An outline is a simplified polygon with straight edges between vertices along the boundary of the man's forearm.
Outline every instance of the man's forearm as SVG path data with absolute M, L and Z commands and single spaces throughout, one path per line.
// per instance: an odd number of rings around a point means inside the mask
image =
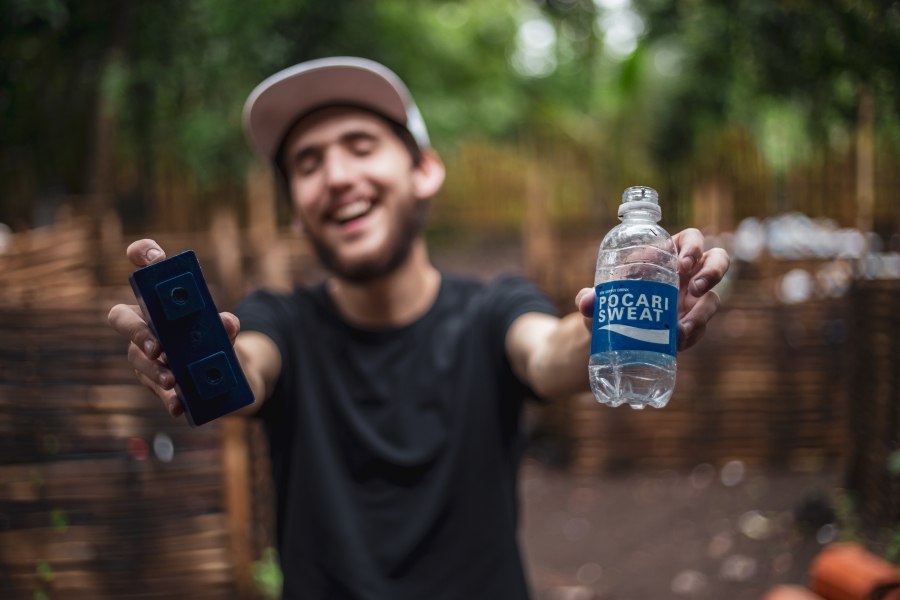
M 542 396 L 557 396 L 577 393 L 589 390 L 588 366 L 590 345 L 590 334 L 584 323 L 584 317 L 576 312 L 556 321 L 555 325 L 547 331 L 543 341 L 533 354 L 527 368 L 527 378 L 534 391 Z
M 239 334 L 235 342 L 235 351 L 245 376 L 255 397 L 255 403 L 236 412 L 235 414 L 246 415 L 254 414 L 271 394 L 274 389 L 281 367 L 281 358 L 277 347 L 271 339 L 260 333 L 251 331 Z

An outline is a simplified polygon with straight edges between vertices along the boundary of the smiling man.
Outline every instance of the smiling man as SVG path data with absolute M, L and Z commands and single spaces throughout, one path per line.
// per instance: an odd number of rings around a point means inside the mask
M 424 123 L 404 84 L 382 65 L 358 58 L 333 58 L 303 63 L 267 79 L 250 95 L 245 108 L 245 126 L 253 148 L 276 165 L 287 183 L 294 219 L 303 228 L 331 276 L 324 284 L 282 295 L 259 291 L 246 298 L 235 314 L 221 313 L 257 402 L 245 411 L 263 419 L 270 439 L 278 505 L 278 529 L 286 599 L 524 599 L 529 596 L 516 539 L 517 511 L 516 477 L 521 453 L 519 420 L 523 401 L 529 396 L 557 396 L 588 390 L 588 365 L 593 288 L 582 290 L 575 299 L 577 311 L 560 320 L 546 297 L 526 280 L 504 277 L 487 284 L 434 269 L 422 233 L 428 205 L 444 183 L 445 169 L 430 145 Z M 675 235 L 681 273 L 679 343 L 682 350 L 696 343 L 719 306 L 712 288 L 728 270 L 728 256 L 718 249 L 703 253 L 703 237 L 694 229 Z M 132 341 L 128 355 L 139 380 L 162 399 L 173 417 L 182 412 L 159 346 L 136 306 L 118 305 L 109 313 L 112 326 Z M 141 240 L 128 247 L 128 257 L 137 268 L 166 256 L 153 240 Z

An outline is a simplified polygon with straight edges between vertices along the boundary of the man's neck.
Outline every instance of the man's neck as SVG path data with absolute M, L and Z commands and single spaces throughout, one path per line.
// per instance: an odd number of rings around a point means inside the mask
M 348 282 L 337 278 L 330 278 L 327 287 L 328 293 L 341 315 L 352 324 L 373 328 L 399 327 L 413 322 L 425 314 L 435 302 L 440 288 L 441 274 L 431 265 L 424 240 L 420 237 L 415 240 L 405 261 L 392 273 L 380 279 L 362 284 Z

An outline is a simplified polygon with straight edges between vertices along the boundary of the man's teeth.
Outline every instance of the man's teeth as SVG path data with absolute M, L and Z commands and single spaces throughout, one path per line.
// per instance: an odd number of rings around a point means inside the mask
M 358 200 L 340 207 L 333 214 L 333 218 L 340 222 L 345 222 L 363 215 L 371 209 L 371 202 L 368 200 Z

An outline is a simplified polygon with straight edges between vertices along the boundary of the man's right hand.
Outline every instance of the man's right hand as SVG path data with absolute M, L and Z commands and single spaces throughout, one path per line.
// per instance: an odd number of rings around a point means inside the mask
M 174 389 L 176 383 L 172 371 L 168 368 L 165 356 L 158 341 L 145 320 L 139 306 L 119 304 L 113 307 L 108 316 L 109 322 L 115 330 L 130 341 L 127 355 L 139 381 L 162 400 L 170 414 L 174 417 L 181 415 L 184 411 Z M 165 259 L 166 255 L 160 246 L 153 240 L 145 239 L 131 243 L 126 252 L 129 260 L 136 269 Z M 220 316 L 233 344 L 240 329 L 239 320 L 232 313 L 222 312 Z

